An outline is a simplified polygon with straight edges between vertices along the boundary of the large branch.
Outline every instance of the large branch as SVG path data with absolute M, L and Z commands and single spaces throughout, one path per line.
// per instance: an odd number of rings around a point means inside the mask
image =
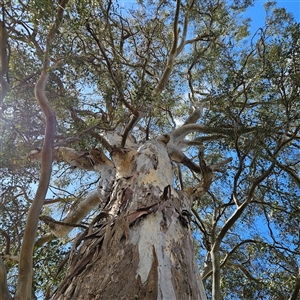
M 53 222 L 53 224 L 50 224 L 52 233 L 57 237 L 62 237 L 66 235 L 80 223 L 91 211 L 93 209 L 98 205 L 99 205 L 100 200 L 99 199 L 99 194 L 98 190 L 94 190 L 93 192 L 88 195 L 81 201 L 79 203 L 73 210 L 72 209 L 65 218 L 59 222 Z M 73 225 L 75 226 L 70 226 Z
M 176 2 L 176 6 L 175 17 L 173 27 L 173 42 L 172 49 L 171 49 L 167 63 L 167 65 L 161 78 L 154 91 L 154 95 L 157 95 L 162 91 L 168 80 L 171 72 L 173 68 L 174 61 L 177 55 L 178 35 L 178 27 L 179 15 L 181 2 L 182 1 L 178 0 Z
M 112 161 L 106 157 L 106 156 L 101 150 L 93 149 L 88 152 L 86 151 L 77 151 L 71 148 L 63 147 L 54 148 L 53 159 L 59 162 L 65 162 L 75 167 L 86 170 L 94 170 L 100 173 L 101 178 L 100 178 L 97 189 L 79 201 L 75 208 L 70 210 L 66 217 L 59 222 L 52 222 L 51 228 L 53 234 L 57 237 L 61 237 L 66 235 L 90 213 L 94 208 L 100 204 L 100 207 L 104 205 L 109 197 L 115 175 L 115 167 Z M 31 152 L 29 157 L 33 160 L 40 161 L 40 152 Z M 73 228 L 69 225 L 74 225 Z
M 205 105 L 201 105 L 200 107 L 195 109 L 193 112 L 188 118 L 185 122 L 184 125 L 190 124 L 194 124 L 195 123 L 199 120 L 202 115 L 203 111 L 203 106 Z
M 49 59 L 51 43 L 55 33 L 58 29 L 63 16 L 64 8 L 68 1 L 69 0 L 61 0 L 58 6 L 56 19 L 47 37 L 46 48 L 44 60 L 43 70 L 35 86 L 35 96 L 44 114 L 46 121 L 46 126 L 44 143 L 41 155 L 42 156 L 40 180 L 34 200 L 29 210 L 27 221 L 20 253 L 19 273 L 15 299 L 18 300 L 26 300 L 31 299 L 32 295 L 33 260 L 33 251 L 39 217 L 49 185 L 51 173 L 52 160 L 56 123 L 56 119 L 55 114 L 48 101 L 45 91 L 46 84 L 49 76 L 48 72 L 50 65 Z
M 231 257 L 235 254 L 237 249 L 243 245 L 247 243 L 259 243 L 261 242 L 254 240 L 248 239 L 242 241 L 233 247 L 229 253 L 228 252 L 220 265 L 220 267 L 221 269 L 226 266 L 227 263 Z M 212 267 L 209 268 L 207 268 L 202 274 L 202 278 L 204 282 L 210 275 L 211 277 L 212 271 Z
M 199 165 L 196 164 L 190 159 L 178 148 L 174 146 L 168 146 L 167 150 L 169 155 L 172 160 L 172 161 L 183 164 L 189 168 L 191 170 L 197 173 L 201 173 L 201 169 Z
M 184 139 L 188 134 L 195 132 L 197 132 L 209 134 L 213 133 L 217 134 L 230 135 L 234 132 L 232 128 L 213 127 L 209 127 L 197 124 L 186 124 L 174 130 L 170 134 L 172 138 L 174 143 L 178 143 Z M 242 134 L 250 132 L 255 130 L 257 129 L 249 128 L 242 128 L 237 130 L 239 134 Z
M 99 164 L 99 171 L 101 175 L 101 178 L 98 184 L 97 189 L 92 192 L 81 200 L 78 203 L 74 208 L 70 210 L 66 217 L 57 224 L 58 222 L 52 224 L 52 230 L 53 234 L 57 237 L 61 237 L 66 235 L 90 213 L 95 207 L 100 205 L 100 209 L 102 209 L 109 199 L 111 192 L 115 176 L 115 169 L 113 163 L 107 159 L 107 162 L 102 161 L 102 164 Z M 73 227 L 70 225 L 74 225 Z
M 45 88 L 48 77 L 47 71 L 43 71 L 36 85 L 35 90 L 36 97 L 46 118 L 46 130 L 43 148 L 41 152 L 41 173 L 38 188 L 34 199 L 29 211 L 20 254 L 19 273 L 16 295 L 16 299 L 30 299 L 32 286 L 32 262 L 33 250 L 36 234 L 39 215 L 43 206 L 45 197 L 47 192 L 50 180 L 55 130 L 56 121 L 55 114 L 49 104 L 45 92 Z
M 53 149 L 53 160 L 59 162 L 64 162 L 69 164 L 73 167 L 85 170 L 93 170 L 100 171 L 105 165 L 113 167 L 113 164 L 100 149 L 92 149 L 89 151 L 78 151 L 74 149 L 67 147 L 57 147 Z M 32 150 L 28 156 L 29 159 L 33 161 L 42 161 L 42 152 L 38 150 Z
M 258 185 L 265 179 L 270 175 L 274 168 L 275 164 L 275 162 L 273 162 L 270 166 L 262 175 L 258 177 L 254 180 L 249 192 L 248 195 L 247 199 L 238 207 L 232 215 L 225 223 L 217 237 L 213 246 L 213 248 L 219 249 L 221 243 L 223 239 L 226 234 L 232 227 L 242 214 L 252 200 L 253 198 L 254 193 Z
M 141 113 L 137 112 L 137 114 L 132 116 L 129 123 L 125 128 L 123 133 L 122 134 L 122 138 L 121 145 L 122 149 L 125 145 L 128 135 L 130 132 L 139 121 L 141 119 L 142 115 Z
M 178 55 L 183 49 L 186 44 L 186 40 L 187 32 L 188 28 L 189 14 L 191 10 L 194 5 L 195 0 L 192 0 L 192 1 L 185 14 L 183 30 L 181 41 L 177 49 L 176 54 Z

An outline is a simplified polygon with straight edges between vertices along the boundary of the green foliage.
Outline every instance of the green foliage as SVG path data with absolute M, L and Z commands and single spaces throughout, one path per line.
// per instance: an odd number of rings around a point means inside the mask
M 213 165 L 231 156 L 232 162 L 218 168 L 208 193 L 195 201 L 194 208 L 200 218 L 193 223 L 198 262 L 201 270 L 210 263 L 210 253 L 213 242 L 240 205 L 250 197 L 249 205 L 222 239 L 219 254 L 221 265 L 221 291 L 223 299 L 289 299 L 298 275 L 299 239 L 299 171 L 300 65 L 299 61 L 300 43 L 300 27 L 290 15 L 270 1 L 266 3 L 266 25 L 251 36 L 249 30 L 250 20 L 244 19 L 242 14 L 253 1 L 194 1 L 194 6 L 189 10 L 190 1 L 183 1 L 179 18 L 179 37 L 183 37 L 185 13 L 189 15 L 189 28 L 184 49 L 175 59 L 171 75 L 162 92 L 158 94 L 153 93 L 166 67 L 174 36 L 173 28 L 175 1 L 137 1 L 131 8 L 118 1 L 70 1 L 65 11 L 63 22 L 50 47 L 51 70 L 46 90 L 49 102 L 56 113 L 57 123 L 56 144 L 68 138 L 78 138 L 66 145 L 78 150 L 102 149 L 100 134 L 127 125 L 132 114 L 128 106 L 144 115 L 133 132 L 140 142 L 146 139 L 148 126 L 150 139 L 166 133 L 185 121 L 193 108 L 203 103 L 207 104 L 198 123 L 207 128 L 208 133 L 193 133 L 187 137 L 202 145 L 206 164 Z M 45 121 L 34 95 L 34 87 L 42 67 L 47 34 L 56 17 L 56 1 L 30 1 L 26 4 L 7 1 L 6 6 L 11 48 L 10 73 L 11 86 L 2 106 L 0 120 L 0 194 L 0 227 L 10 235 L 10 255 L 19 255 L 27 214 L 39 179 L 40 165 L 28 158 L 29 151 L 42 148 L 45 126 Z M 47 198 L 56 203 L 45 206 L 43 213 L 60 221 L 76 201 L 96 186 L 98 173 L 75 170 L 63 163 L 53 165 L 53 175 Z M 48 288 L 53 290 L 65 273 L 58 268 L 69 250 L 71 236 L 63 240 L 53 239 L 35 248 L 34 287 L 39 295 L 45 294 Z M 202 178 L 182 168 L 184 185 L 195 187 Z M 16 262 L 6 259 L 11 291 L 16 283 Z M 49 232 L 48 226 L 40 221 L 37 237 L 39 239 Z M 185 153 L 197 161 L 198 145 L 189 147 Z M 212 281 L 210 273 L 205 279 L 207 294 L 211 294 Z M 255 183 L 270 168 L 270 173 L 262 182 Z M 1 253 L 5 251 L 5 239 L 0 236 Z M 97 37 L 105 51 L 103 53 L 92 33 Z M 89 223 L 92 218 L 92 214 L 83 221 Z

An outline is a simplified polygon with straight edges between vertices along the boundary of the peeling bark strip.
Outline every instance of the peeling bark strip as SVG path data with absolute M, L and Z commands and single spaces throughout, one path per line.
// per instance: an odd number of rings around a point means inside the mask
M 68 273 L 57 292 L 60 296 L 53 299 L 86 299 L 88 294 L 90 299 L 122 299 L 122 295 L 126 299 L 206 299 L 203 293 L 201 279 L 198 274 L 197 267 L 194 261 L 193 242 L 187 229 L 179 223 L 178 216 L 171 201 L 166 204 L 166 208 L 141 219 L 129 228 L 128 222 L 119 217 L 112 229 L 109 225 L 91 239 L 86 239 L 78 254 L 73 257 Z
M 190 213 L 191 199 L 183 192 L 178 192 L 172 188 L 173 178 L 172 166 L 166 144 L 156 141 L 148 141 L 138 149 L 115 149 L 111 154 L 115 169 L 115 174 L 108 202 L 103 206 L 103 211 L 85 234 L 79 236 L 70 254 L 69 266 L 66 277 L 59 286 L 53 299 L 103 299 L 107 300 L 124 299 L 160 299 L 171 300 L 175 299 L 206 300 L 204 289 L 194 257 L 193 241 L 191 235 L 188 219 Z M 76 250 L 82 241 L 82 246 Z

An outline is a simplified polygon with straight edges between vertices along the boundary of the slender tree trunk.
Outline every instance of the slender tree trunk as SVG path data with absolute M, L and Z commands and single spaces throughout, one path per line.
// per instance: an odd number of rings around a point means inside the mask
M 212 300 L 221 300 L 220 280 L 220 263 L 219 252 L 218 254 L 219 247 L 213 247 L 213 249 L 211 251 L 211 257 L 213 273 L 212 274 Z
M 147 299 L 158 299 L 175 300 L 190 299 L 199 300 L 206 299 L 205 293 L 195 260 L 193 245 L 189 223 L 189 212 L 192 204 L 190 200 L 184 193 L 178 192 L 172 188 L 173 178 L 172 165 L 164 144 L 156 141 L 149 141 L 137 150 L 131 149 L 119 149 L 113 151 L 112 156 L 116 171 L 116 176 L 109 196 L 102 212 L 95 220 L 89 231 L 79 236 L 71 252 L 69 267 L 65 278 L 57 289 L 54 299 Z M 83 242 L 78 252 L 75 247 Z

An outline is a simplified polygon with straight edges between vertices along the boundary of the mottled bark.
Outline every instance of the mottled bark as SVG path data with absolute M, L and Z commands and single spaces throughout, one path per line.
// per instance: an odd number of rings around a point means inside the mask
M 112 185 L 111 193 L 107 197 L 102 213 L 94 224 L 82 235 L 78 237 L 71 252 L 69 265 L 66 277 L 61 283 L 56 292 L 54 299 L 171 299 L 206 299 L 204 290 L 195 260 L 193 245 L 189 223 L 191 200 L 184 192 L 179 192 L 173 189 L 173 174 L 171 161 L 164 143 L 156 141 L 149 141 L 138 149 L 115 149 L 111 154 L 116 172 Z M 75 248 L 82 242 L 80 249 Z

